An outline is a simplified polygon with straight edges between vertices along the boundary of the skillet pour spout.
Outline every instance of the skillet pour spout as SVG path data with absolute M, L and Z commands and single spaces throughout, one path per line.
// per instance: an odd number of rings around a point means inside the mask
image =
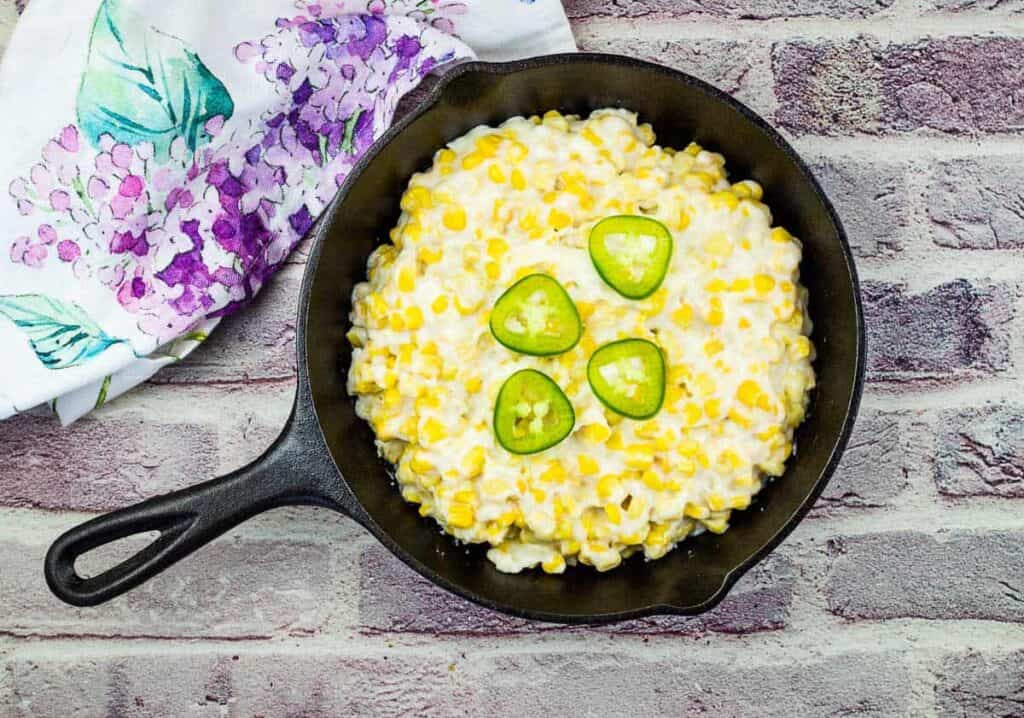
M 46 559 L 45 574 L 53 593 L 72 605 L 95 606 L 132 589 L 253 515 L 285 505 L 317 505 L 353 517 L 398 557 L 429 580 L 474 602 L 519 617 L 569 623 L 600 623 L 659 614 L 698 614 L 715 606 L 742 575 L 775 548 L 805 515 L 834 471 L 853 426 L 863 383 L 865 340 L 857 277 L 846 236 L 829 200 L 795 150 L 761 118 L 739 102 L 691 76 L 661 66 L 621 56 L 581 53 L 547 56 L 503 64 L 469 62 L 452 67 L 416 109 L 392 127 L 357 164 L 317 228 L 300 298 L 297 331 L 298 386 L 295 407 L 283 434 L 260 460 L 230 475 L 91 520 L 56 540 Z M 377 455 L 372 430 L 358 417 L 345 385 L 351 355 L 346 336 L 353 286 L 365 277 L 367 258 L 400 217 L 399 199 L 411 175 L 428 167 L 436 150 L 476 126 L 555 109 L 569 115 L 609 106 L 628 108 L 653 125 L 662 144 L 679 147 L 694 141 L 726 156 L 734 177 L 758 180 L 776 221 L 803 241 L 802 283 L 809 289 L 817 384 L 808 417 L 795 434 L 797 450 L 782 476 L 764 488 L 748 511 L 734 512 L 728 532 L 696 536 L 655 562 L 633 557 L 608 574 L 577 566 L 558 577 L 534 572 L 502 574 L 486 560 L 484 547 L 459 545 L 402 499 L 391 480 L 389 465 Z M 140 552 L 97 576 L 82 578 L 74 568 L 77 557 L 106 543 L 153 530 L 160 536 Z

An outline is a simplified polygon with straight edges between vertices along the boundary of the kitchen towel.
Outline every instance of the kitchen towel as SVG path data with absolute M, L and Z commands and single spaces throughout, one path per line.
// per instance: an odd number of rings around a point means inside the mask
M 330 201 L 353 164 L 391 122 L 398 100 L 425 76 L 461 59 L 505 60 L 576 49 L 559 0 L 250 0 L 246 2 L 139 0 L 32 0 L 17 26 L 0 71 L 0 277 L 0 419 L 49 401 L 66 425 L 195 350 L 224 316 L 242 309 L 281 264 Z

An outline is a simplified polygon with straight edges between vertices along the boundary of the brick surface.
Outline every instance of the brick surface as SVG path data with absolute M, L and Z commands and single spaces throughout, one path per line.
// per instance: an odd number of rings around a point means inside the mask
M 514 618 L 471 605 L 433 585 L 400 562 L 381 546 L 375 544 L 365 549 L 360 568 L 360 627 L 367 633 L 457 634 L 488 635 L 574 629 Z M 714 610 L 697 618 L 659 617 L 628 622 L 602 629 L 611 633 L 700 635 L 708 633 L 750 633 L 781 628 L 785 625 L 793 592 L 795 574 L 792 562 L 782 555 L 775 555 L 744 577 L 734 591 Z
M 710 665 L 698 660 L 687 660 L 682 650 L 666 658 L 651 658 L 629 653 L 512 655 L 498 659 L 487 675 L 487 688 L 475 697 L 479 715 L 573 715 L 598 717 L 607 715 L 748 716 L 791 718 L 810 716 L 908 716 L 910 680 L 907 667 L 897 658 L 855 655 L 796 663 L 767 662 L 756 666 Z
M 217 426 L 190 421 L 187 417 L 158 417 L 138 411 L 98 417 L 87 417 L 64 429 L 50 416 L 21 415 L 5 422 L 0 430 L 0 505 L 11 507 L 32 507 L 48 509 L 109 510 L 197 482 L 197 468 L 216 466 L 218 445 Z
M 977 619 L 1024 622 L 1024 553 L 1019 549 L 1024 538 L 1023 531 L 958 531 L 941 532 L 934 535 L 917 531 L 896 531 L 863 536 L 837 537 L 829 542 L 830 565 L 825 588 L 829 611 L 848 619 L 870 618 L 875 619 L 910 617 L 936 619 Z
M 872 159 L 841 156 L 821 159 L 812 163 L 812 170 L 833 203 L 841 219 L 855 254 L 862 257 L 880 257 L 891 256 L 902 250 L 906 242 L 905 234 L 910 222 L 910 199 L 907 181 L 908 174 L 917 170 L 911 165 Z
M 82 718 L 162 718 L 166 716 L 193 716 L 200 718 L 227 716 L 301 718 L 415 716 L 453 716 L 465 691 L 448 669 L 448 663 L 431 657 L 360 657 L 280 654 L 269 648 L 259 653 L 225 650 L 195 654 L 173 651 L 139 655 L 77 654 L 50 661 L 16 658 L 11 667 L 15 706 L 12 718 L 71 715 Z
M 0 555 L 4 555 L 0 597 L 3 613 L 0 630 L 17 635 L 32 636 L 200 637 L 241 638 L 316 634 L 322 630 L 332 609 L 329 600 L 334 591 L 346 589 L 346 574 L 337 575 L 331 569 L 335 551 L 329 543 L 290 538 L 277 540 L 257 538 L 237 531 L 218 540 L 135 591 L 96 609 L 73 609 L 61 603 L 46 588 L 41 575 L 47 543 L 24 544 L 14 540 L 0 541 Z M 133 539 L 127 548 L 107 552 L 110 562 L 89 556 L 79 570 L 91 575 L 113 565 L 114 561 L 145 545 L 144 541 Z
M 941 425 L 942 432 L 937 455 L 935 478 L 940 493 L 950 496 L 999 496 L 1024 498 L 1024 409 L 1018 404 L 998 403 L 945 413 Z
M 936 703 L 939 715 L 979 718 L 1010 717 L 1024 715 L 1024 651 L 990 654 L 978 651 L 969 651 L 963 654 L 950 656 L 942 664 L 938 672 L 938 685 Z
M 1024 13 L 1024 0 L 926 0 L 924 9 L 947 12 L 975 12 L 979 11 L 1004 13 L 1009 14 Z
M 1019 132 L 1024 126 L 1024 66 L 1004 60 L 1024 54 L 1024 39 L 1015 37 L 957 37 L 929 38 L 914 42 L 885 44 L 863 36 L 850 41 L 800 40 L 778 43 L 773 49 L 773 66 L 776 78 L 777 120 L 791 132 L 829 135 L 893 133 L 924 129 L 955 134 Z
M 813 509 L 815 514 L 830 514 L 837 510 L 872 508 L 891 505 L 911 484 L 911 476 L 925 460 L 931 447 L 927 440 L 927 433 L 916 426 L 913 418 L 908 412 L 874 412 L 862 409 L 849 443 L 838 468 Z
M 767 68 L 767 51 L 761 43 L 708 39 L 690 39 L 674 41 L 650 41 L 627 34 L 616 33 L 610 36 L 606 31 L 591 34 L 585 27 L 576 35 L 580 49 L 631 55 L 669 66 L 695 76 L 729 93 L 736 94 L 742 99 L 749 101 L 759 88 L 766 84 L 766 72 L 759 72 L 758 68 Z
M 927 211 L 933 242 L 939 246 L 961 249 L 1019 249 L 1024 247 L 1024 175 L 1020 171 L 1024 158 L 1023 156 L 957 160 L 939 163 L 931 170 L 927 199 Z
M 862 283 L 868 346 L 867 370 L 871 379 L 953 378 L 1006 371 L 1011 365 L 1009 323 L 1013 315 L 1013 300 L 1016 290 L 1012 287 L 973 284 L 965 279 L 957 279 L 921 292 L 911 292 L 903 285 L 871 281 Z
M 564 0 L 564 6 L 570 19 L 581 20 L 594 17 L 663 19 L 700 15 L 749 19 L 763 19 L 783 17 L 824 16 L 831 17 L 868 17 L 880 12 L 891 6 L 895 0 L 754 0 L 746 2 L 737 0 Z

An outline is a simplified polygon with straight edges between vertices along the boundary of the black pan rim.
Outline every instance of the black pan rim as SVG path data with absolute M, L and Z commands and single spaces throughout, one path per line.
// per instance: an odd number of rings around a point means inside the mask
M 540 67 L 581 62 L 634 67 L 649 72 L 666 75 L 702 90 L 714 101 L 725 103 L 763 131 L 796 165 L 825 207 L 838 239 L 853 292 L 853 308 L 856 320 L 856 368 L 842 429 L 836 438 L 828 461 L 805 499 L 774 535 L 724 576 L 719 589 L 703 603 L 686 606 L 657 603 L 619 612 L 578 614 L 530 610 L 510 603 L 490 600 L 449 581 L 421 563 L 406 551 L 366 513 L 354 518 L 392 553 L 419 574 L 448 591 L 481 606 L 523 619 L 574 625 L 596 625 L 660 615 L 696 615 L 710 610 L 723 600 L 739 579 L 774 550 L 804 518 L 831 479 L 850 438 L 862 397 L 865 370 L 866 342 L 860 284 L 846 233 L 832 203 L 807 165 L 784 137 L 764 119 L 738 100 L 692 75 L 650 62 L 616 54 L 580 52 L 547 55 L 507 62 L 465 61 L 446 68 L 436 85 L 414 109 L 390 127 L 356 163 L 317 226 L 300 290 L 296 345 L 300 386 L 309 381 L 308 366 L 307 326 L 310 297 L 323 246 L 338 208 L 345 200 L 351 187 L 385 146 L 440 100 L 453 82 L 463 75 L 471 73 L 508 74 Z M 324 435 L 317 407 L 312 405 L 320 438 L 342 482 L 344 478 Z

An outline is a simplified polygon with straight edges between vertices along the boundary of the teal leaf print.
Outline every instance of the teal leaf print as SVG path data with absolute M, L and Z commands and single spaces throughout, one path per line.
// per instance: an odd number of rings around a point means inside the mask
M 126 341 L 108 336 L 77 304 L 63 302 L 46 295 L 22 295 L 0 296 L 0 315 L 5 316 L 26 334 L 35 353 L 46 368 L 56 370 L 82 364 L 99 355 L 111 346 Z
M 234 104 L 225 86 L 207 67 L 193 50 L 181 40 L 149 26 L 143 18 L 126 8 L 122 0 L 103 0 L 93 24 L 87 63 L 77 98 L 77 112 L 79 127 L 94 146 L 98 147 L 100 135 L 109 134 L 117 141 L 132 145 L 147 141 L 154 143 L 158 158 L 166 159 L 171 142 L 180 135 L 192 151 L 208 139 L 203 130 L 204 123 L 215 116 L 230 117 L 234 110 Z

